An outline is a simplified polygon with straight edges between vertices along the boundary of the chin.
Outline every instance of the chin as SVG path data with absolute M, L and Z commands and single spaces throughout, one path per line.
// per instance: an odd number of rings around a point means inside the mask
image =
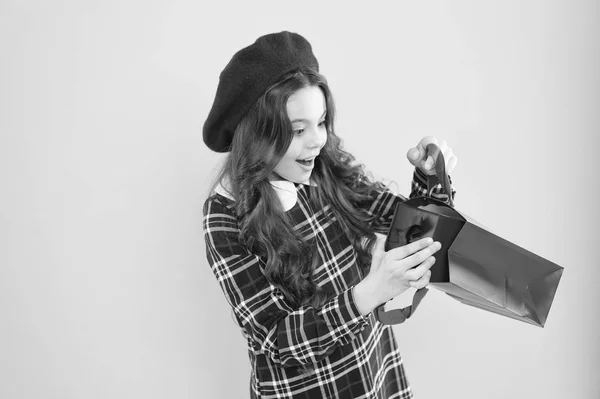
M 302 184 L 306 184 L 309 182 L 310 178 L 313 175 L 310 173 L 307 174 L 302 176 L 295 176 L 295 178 L 291 179 L 287 179 L 295 183 Z

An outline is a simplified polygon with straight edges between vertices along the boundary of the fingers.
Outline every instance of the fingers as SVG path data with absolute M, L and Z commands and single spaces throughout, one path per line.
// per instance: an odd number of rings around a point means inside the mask
M 427 136 L 423 138 L 422 138 L 419 143 L 418 143 L 416 148 L 418 149 L 422 157 L 423 156 L 425 155 L 425 150 L 428 144 L 433 143 L 437 145 L 438 145 L 438 141 L 436 137 L 432 136 Z
M 457 157 L 454 155 L 453 154 L 447 162 L 446 170 L 447 172 L 445 173 L 449 174 L 453 171 L 457 164 Z
M 441 249 L 441 243 L 433 241 L 429 236 L 408 244 L 385 252 L 384 244 L 385 240 L 379 237 L 376 243 L 373 252 L 371 267 L 368 277 L 373 276 L 373 279 L 388 288 L 385 292 L 390 291 L 390 295 L 384 295 L 389 298 L 394 297 L 410 287 L 421 288 L 428 284 L 431 274 L 429 270 L 435 262 L 435 258 L 432 255 Z
M 380 252 L 384 252 L 385 243 L 387 236 L 384 235 L 379 233 L 375 233 L 376 239 L 372 252 L 372 254 L 378 253 Z
M 446 170 L 449 175 L 457 165 L 457 159 L 445 140 L 438 141 L 435 136 L 426 136 L 417 144 L 417 146 L 409 149 L 406 154 L 407 158 L 412 165 L 421 169 L 425 174 L 432 175 L 435 171 L 435 160 L 432 155 L 426 154 L 426 148 L 428 144 L 433 143 L 439 147 L 444 157 L 446 164 Z
M 423 249 L 409 256 L 404 259 L 410 268 L 411 268 L 424 262 L 441 248 L 441 242 L 436 242 Z
M 431 275 L 431 271 L 427 270 L 418 280 L 412 281 L 409 282 L 409 286 L 413 288 L 420 289 L 425 287 L 429 284 Z
M 430 256 L 417 266 L 405 272 L 404 278 L 410 281 L 417 281 L 419 280 L 431 270 L 428 270 L 432 267 L 435 262 L 435 258 L 432 256 Z
M 452 149 L 448 146 L 445 140 L 441 140 L 439 147 L 442 152 L 444 159 L 446 163 L 445 167 L 447 175 L 448 174 L 450 174 L 452 170 L 456 167 L 457 162 L 457 158 L 453 153 Z
M 385 246 L 386 236 L 382 235 L 383 234 L 376 233 L 376 241 L 374 245 L 372 251 L 371 255 L 372 253 L 371 267 L 377 267 L 380 265 L 381 261 L 385 255 Z
M 428 237 L 423 238 L 403 246 L 392 249 L 386 253 L 388 257 L 393 260 L 402 260 L 409 257 L 418 252 L 433 245 L 438 245 L 439 243 L 434 243 L 432 238 Z M 413 264 L 411 267 L 421 262 L 422 260 L 417 263 Z
M 430 245 L 425 244 L 421 249 L 406 257 L 400 260 L 396 260 L 397 266 L 397 272 L 404 275 L 404 278 L 409 281 L 419 279 L 432 267 L 435 262 L 434 254 L 441 249 L 441 243 L 436 242 Z M 405 248 L 407 252 L 413 250 L 412 244 L 424 245 L 423 242 L 429 242 L 425 239 L 423 239 L 418 241 L 396 249 Z
M 421 167 L 426 171 L 430 171 L 434 170 L 435 165 L 435 161 L 431 155 L 429 155 L 423 162 L 422 160 Z
M 447 144 L 445 140 L 442 140 L 438 146 L 440 149 L 443 155 L 446 160 L 452 155 L 452 150 Z
M 447 144 L 446 140 L 441 140 L 438 144 L 438 146 L 444 155 L 446 155 L 446 152 L 449 148 Z
M 452 150 L 447 144 L 446 140 L 441 140 L 437 145 L 441 152 L 447 165 L 448 160 L 452 155 Z M 434 173 L 435 171 L 436 161 L 434 157 L 435 154 L 430 154 L 423 162 L 422 166 L 425 171 Z
M 414 147 L 412 148 L 410 148 L 407 153 L 407 157 L 412 164 L 413 162 L 413 165 L 419 161 L 420 159 L 420 152 L 418 148 Z
M 436 137 L 432 136 L 426 136 L 418 143 L 417 147 L 420 151 L 419 166 L 427 171 L 431 170 L 435 166 L 435 161 L 431 155 L 426 155 L 426 148 L 428 144 L 433 143 L 438 145 L 438 141 Z
M 429 143 L 433 143 L 437 144 L 437 138 L 433 136 L 426 136 L 418 143 L 416 147 L 409 149 L 407 153 L 407 157 L 410 163 L 414 166 L 419 167 L 423 167 L 423 163 L 427 160 L 425 158 L 426 150 L 425 152 L 426 147 Z

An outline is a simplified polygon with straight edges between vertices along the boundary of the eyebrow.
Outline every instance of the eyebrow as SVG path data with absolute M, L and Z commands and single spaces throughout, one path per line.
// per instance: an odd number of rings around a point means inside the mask
M 305 123 L 309 122 L 309 120 L 304 118 L 299 118 L 291 121 L 291 123 L 301 122 L 305 122 Z M 319 119 L 319 120 L 324 118 L 326 116 L 327 112 L 327 110 L 325 110 Z

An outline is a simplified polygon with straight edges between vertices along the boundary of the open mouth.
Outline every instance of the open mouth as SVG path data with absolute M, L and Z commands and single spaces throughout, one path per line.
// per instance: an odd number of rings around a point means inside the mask
M 296 160 L 296 162 L 304 166 L 306 166 L 308 167 L 313 165 L 314 163 L 315 157 L 310 157 L 312 158 L 300 159 Z

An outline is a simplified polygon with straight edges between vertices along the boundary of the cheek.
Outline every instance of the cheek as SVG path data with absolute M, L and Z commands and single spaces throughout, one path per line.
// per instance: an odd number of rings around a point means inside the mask
M 328 137 L 328 133 L 326 129 L 324 129 L 323 134 L 323 140 L 322 147 L 323 147 L 327 144 L 329 136 Z
M 293 162 L 300 157 L 302 150 L 302 143 L 300 139 L 295 137 L 289 147 L 284 156 L 284 158 Z

